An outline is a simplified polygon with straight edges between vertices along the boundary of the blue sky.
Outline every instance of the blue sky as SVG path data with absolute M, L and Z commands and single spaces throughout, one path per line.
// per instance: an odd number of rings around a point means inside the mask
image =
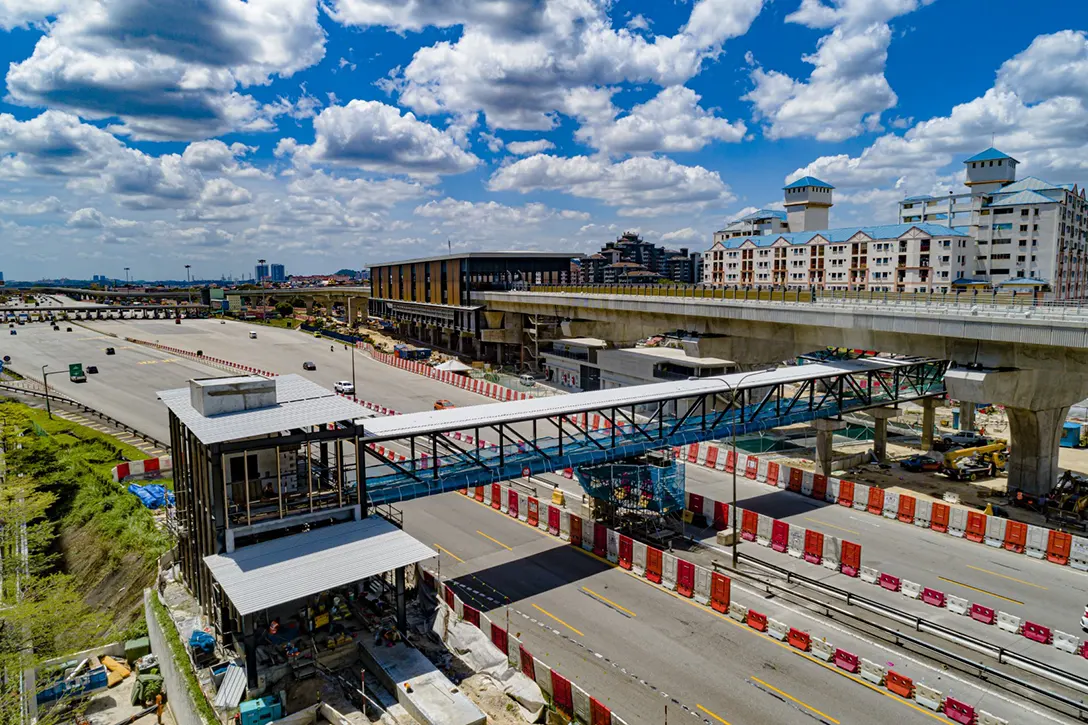
M 905 195 L 961 189 L 963 158 L 994 143 L 1020 160 L 1020 174 L 1083 184 L 1088 176 L 1088 3 L 1033 6 L 995 0 L 980 14 L 976 3 L 946 0 L 179 0 L 0 0 L 0 53 L 6 61 L 0 115 L 0 267 L 8 279 L 121 274 L 126 265 L 140 278 L 181 277 L 186 263 L 202 278 L 250 274 L 257 257 L 284 263 L 291 273 L 313 273 L 444 252 L 449 238 L 456 249 L 540 249 L 590 251 L 629 228 L 668 246 L 706 249 L 714 230 L 747 210 L 779 204 L 783 183 L 809 173 L 837 186 L 832 225 L 894 222 L 895 202 Z

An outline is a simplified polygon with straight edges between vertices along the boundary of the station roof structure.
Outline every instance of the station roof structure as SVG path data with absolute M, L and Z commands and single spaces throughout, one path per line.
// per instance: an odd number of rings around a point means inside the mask
M 205 556 L 204 560 L 213 577 L 241 615 L 251 614 L 422 561 L 438 555 L 434 551 L 381 517 L 372 516 L 362 520 L 333 525 L 241 548 L 231 553 Z
M 585 254 L 578 252 L 559 252 L 512 250 L 510 251 L 470 252 L 394 261 L 374 263 L 369 266 L 375 268 L 430 262 L 449 261 L 464 259 L 500 259 L 527 260 L 538 259 L 542 260 L 553 259 L 573 259 L 582 258 Z

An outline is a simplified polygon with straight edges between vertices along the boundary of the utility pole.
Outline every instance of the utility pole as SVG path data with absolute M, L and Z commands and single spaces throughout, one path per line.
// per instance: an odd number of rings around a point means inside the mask
M 126 266 L 124 269 L 126 275 L 125 279 L 127 287 L 129 284 L 129 272 L 130 268 Z
M 190 305 L 192 304 L 191 289 L 191 272 L 190 274 L 191 264 L 184 264 L 187 275 L 187 283 L 188 301 Z

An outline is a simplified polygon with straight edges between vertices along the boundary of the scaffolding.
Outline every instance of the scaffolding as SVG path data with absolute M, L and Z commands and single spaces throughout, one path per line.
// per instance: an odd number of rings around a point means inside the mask
M 684 464 L 677 460 L 671 449 L 650 451 L 644 455 L 618 462 L 599 465 L 580 466 L 576 470 L 576 476 L 583 489 L 592 497 L 601 501 L 618 515 L 662 515 L 683 510 L 685 497 L 685 473 Z

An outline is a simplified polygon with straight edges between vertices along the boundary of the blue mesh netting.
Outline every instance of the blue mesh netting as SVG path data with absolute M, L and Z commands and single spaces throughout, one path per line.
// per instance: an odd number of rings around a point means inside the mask
M 684 464 L 675 460 L 670 460 L 661 465 L 648 462 L 631 462 L 579 467 L 574 471 L 582 487 L 590 496 L 607 501 L 622 509 L 666 513 L 683 509 L 685 497 L 685 473 Z

